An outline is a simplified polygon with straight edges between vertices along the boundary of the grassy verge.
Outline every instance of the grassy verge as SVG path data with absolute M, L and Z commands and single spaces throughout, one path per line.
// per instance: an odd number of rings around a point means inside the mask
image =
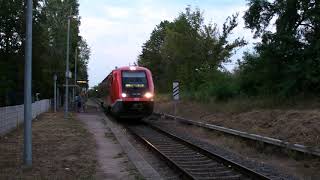
M 74 118 L 64 121 L 62 113 L 45 113 L 38 118 L 38 120 L 33 122 L 33 145 L 33 166 L 30 168 L 26 168 L 22 166 L 23 162 L 22 156 L 23 152 L 23 129 L 18 129 L 5 136 L 0 138 L 0 179 L 94 179 L 96 169 L 95 142 L 91 134 L 84 128 L 83 124 Z
M 320 139 L 319 134 L 320 128 L 320 124 L 318 120 L 320 118 L 319 103 L 318 98 L 310 99 L 297 99 L 299 98 L 284 100 L 278 99 L 268 99 L 258 98 L 254 99 L 244 98 L 243 99 L 237 98 L 231 99 L 227 101 L 218 101 L 200 102 L 186 99 L 182 97 L 182 100 L 177 104 L 176 115 L 190 119 L 210 123 L 221 126 L 238 130 L 261 135 L 275 138 L 294 143 L 296 143 L 319 148 Z M 169 100 L 170 101 L 156 101 L 155 111 L 174 114 L 173 102 Z
M 215 112 L 230 113 L 237 113 L 246 112 L 254 110 L 265 109 L 284 109 L 282 110 L 291 109 L 303 110 L 306 109 L 318 109 L 320 106 L 320 98 L 316 97 L 306 97 L 300 96 L 287 98 L 271 97 L 234 97 L 227 100 L 217 100 L 213 97 L 208 97 L 204 99 L 194 97 L 189 94 L 184 93 L 180 97 L 180 102 L 185 103 L 185 102 L 190 103 L 195 103 L 201 106 L 209 111 Z M 171 94 L 157 94 L 156 98 L 156 102 L 164 103 L 172 101 Z

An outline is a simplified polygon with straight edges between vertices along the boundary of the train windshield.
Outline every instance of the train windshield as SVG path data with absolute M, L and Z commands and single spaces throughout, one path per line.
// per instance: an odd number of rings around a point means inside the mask
M 147 86 L 147 80 L 146 73 L 143 71 L 123 71 L 122 74 L 122 78 L 123 88 L 146 88 Z

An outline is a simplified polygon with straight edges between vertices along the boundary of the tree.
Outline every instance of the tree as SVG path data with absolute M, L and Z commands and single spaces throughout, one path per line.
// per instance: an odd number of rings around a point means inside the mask
M 263 83 L 259 85 L 262 90 L 268 94 L 275 94 L 288 96 L 293 94 L 318 93 L 320 89 L 320 77 L 319 79 L 320 68 L 320 2 L 312 0 L 276 0 L 272 2 L 265 0 L 250 0 L 248 4 L 249 8 L 246 12 L 244 17 L 246 26 L 254 31 L 255 37 L 259 37 L 263 40 L 255 47 L 258 58 L 253 69 L 252 74 L 263 74 Z M 241 68 L 245 71 L 253 65 L 249 59 L 243 64 Z M 270 27 L 273 20 L 275 20 L 275 31 L 271 31 Z M 249 66 L 243 65 L 250 64 Z
M 158 90 L 163 91 L 167 87 L 167 83 L 165 78 L 164 77 L 166 76 L 165 69 L 167 67 L 166 63 L 161 56 L 161 49 L 165 39 L 167 26 L 171 23 L 167 21 L 163 21 L 158 25 L 156 27 L 151 34 L 150 38 L 142 47 L 142 53 L 139 55 L 138 60 L 138 64 L 149 68 L 153 74 L 153 78 L 155 83 L 160 87 Z
M 77 79 L 85 80 L 88 81 L 88 74 L 87 70 L 88 68 L 88 64 L 91 52 L 89 47 L 85 40 L 81 38 L 81 39 L 78 44 L 79 48 L 79 53 L 77 67 L 78 70 L 77 77 L 78 75 Z M 88 88 L 88 84 L 86 84 L 86 88 Z
M 173 22 L 163 21 L 158 25 L 156 27 L 151 34 L 150 39 L 142 46 L 142 52 L 138 59 L 138 64 L 147 67 L 152 71 L 157 89 L 163 92 L 168 92 L 169 89 L 173 80 L 179 80 L 184 88 L 185 89 L 191 91 L 196 90 L 203 84 L 213 80 L 215 75 L 220 74 L 215 72 L 222 68 L 222 63 L 230 61 L 230 58 L 237 48 L 244 46 L 246 43 L 242 38 L 238 38 L 231 42 L 228 41 L 228 37 L 237 25 L 237 15 L 229 16 L 223 25 L 222 32 L 219 34 L 219 29 L 216 24 L 204 24 L 203 14 L 199 9 L 193 10 L 188 6 L 185 11 L 181 13 Z
M 78 9 L 79 5 L 77 0 L 34 0 L 33 3 L 33 58 L 33 73 L 32 88 L 33 94 L 40 93 L 40 98 L 51 98 L 53 93 L 53 74 L 58 74 L 58 84 L 61 85 L 64 83 L 66 50 L 67 18 L 70 14 L 75 15 L 79 14 Z M 0 68 L 0 106 L 22 104 L 23 100 L 24 60 L 25 21 L 24 17 L 25 1 L 21 0 L 9 1 L 1 0 L 0 3 Z M 78 70 L 80 73 L 79 77 L 87 79 L 87 67 L 90 51 L 88 46 L 83 38 L 79 34 L 80 19 L 71 21 L 70 53 L 70 57 L 74 57 L 75 48 L 79 50 L 79 59 Z M 73 73 L 74 67 L 74 61 L 70 61 L 70 69 Z

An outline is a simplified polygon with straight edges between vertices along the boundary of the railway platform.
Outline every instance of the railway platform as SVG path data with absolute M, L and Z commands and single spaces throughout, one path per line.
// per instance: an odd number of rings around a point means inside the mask
M 161 179 L 161 177 L 156 170 L 154 170 L 148 162 L 144 160 L 143 156 L 136 150 L 123 133 L 116 123 L 112 122 L 102 111 L 102 110 L 99 106 L 99 104 L 91 99 L 89 99 L 86 104 L 86 112 L 75 113 L 79 120 L 85 124 L 87 129 L 93 134 L 96 144 L 96 152 L 98 164 L 97 169 L 97 178 L 100 179 Z

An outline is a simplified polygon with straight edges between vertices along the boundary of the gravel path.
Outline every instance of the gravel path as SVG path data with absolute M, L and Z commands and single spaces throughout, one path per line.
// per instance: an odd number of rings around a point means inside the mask
M 104 114 L 100 112 L 92 113 L 89 109 L 89 114 L 83 113 L 78 113 L 77 116 L 81 121 L 85 123 L 88 129 L 94 136 L 97 146 L 96 151 L 98 163 L 97 174 L 97 179 L 135 179 L 139 178 L 139 174 L 133 166 L 129 161 L 126 155 L 122 150 L 120 146 L 116 141 L 111 131 L 102 123 L 102 119 L 104 118 Z

